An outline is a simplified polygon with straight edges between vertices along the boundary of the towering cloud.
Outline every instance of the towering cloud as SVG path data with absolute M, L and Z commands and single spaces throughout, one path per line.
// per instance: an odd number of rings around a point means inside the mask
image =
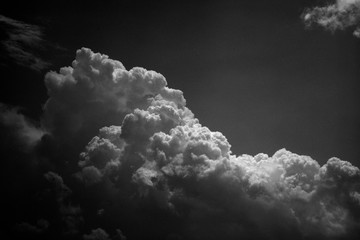
M 360 236 L 359 228 L 360 218 L 360 170 L 348 162 L 333 157 L 323 166 L 310 157 L 296 154 L 284 149 L 279 150 L 272 157 L 261 153 L 254 156 L 244 154 L 239 156 L 233 154 L 229 143 L 223 134 L 212 131 L 200 123 L 186 106 L 186 102 L 181 91 L 169 88 L 165 79 L 161 74 L 138 67 L 128 70 L 118 61 L 112 60 L 107 56 L 83 48 L 77 51 L 76 58 L 71 67 L 62 68 L 59 72 L 49 72 L 44 79 L 50 96 L 44 107 L 43 127 L 56 142 L 66 147 L 77 146 L 76 168 L 44 173 L 53 190 L 55 206 L 59 209 L 54 217 L 38 216 L 50 227 L 60 223 L 65 237 L 82 237 L 86 239 L 125 239 L 125 235 L 130 239 L 305 239 L 339 238 L 356 239 Z M 46 228 L 31 225 L 34 230 Z
M 305 10 L 302 16 L 304 21 L 307 26 L 318 25 L 332 32 L 339 30 L 343 30 L 347 28 L 353 29 L 353 35 L 359 38 L 360 36 L 360 0 L 336 0 L 336 2 L 322 7 L 315 7 Z
M 86 143 L 91 135 L 96 133 L 99 128 L 108 125 L 115 123 L 120 123 L 126 114 L 131 112 L 135 109 L 146 109 L 149 105 L 149 101 L 154 97 L 158 95 L 165 99 L 171 100 L 181 105 L 185 105 L 185 100 L 182 95 L 181 91 L 167 88 L 165 79 L 161 74 L 141 68 L 134 68 L 129 71 L 126 70 L 122 63 L 108 58 L 108 56 L 97 53 L 93 53 L 90 49 L 83 48 L 77 51 L 76 58 L 73 62 L 72 67 L 65 67 L 60 69 L 59 73 L 55 72 L 49 72 L 45 78 L 45 83 L 48 90 L 49 98 L 45 105 L 44 121 L 43 124 L 57 138 L 67 141 L 69 136 L 74 137 L 82 143 Z
M 348 162 L 333 157 L 323 167 L 310 157 L 298 155 L 284 149 L 280 150 L 270 157 L 265 154 L 234 156 L 230 150 L 231 146 L 221 133 L 212 131 L 201 125 L 186 106 L 181 92 L 167 88 L 165 79 L 160 75 L 152 72 L 151 76 L 159 77 L 146 78 L 149 73 L 143 69 L 136 68 L 127 72 L 120 63 L 110 60 L 105 56 L 93 53 L 87 49 L 82 49 L 77 55 L 87 54 L 87 59 L 108 59 L 97 66 L 99 70 L 108 65 L 118 66 L 117 70 L 111 70 L 106 80 L 89 75 L 87 79 L 94 87 L 99 85 L 98 81 L 110 81 L 112 86 L 109 92 L 110 97 L 114 96 L 113 92 L 122 91 L 120 100 L 111 102 L 116 104 L 116 109 L 124 116 L 122 120 L 115 115 L 112 124 L 119 124 L 101 128 L 98 135 L 90 141 L 81 156 L 79 163 L 81 170 L 77 174 L 88 186 L 94 184 L 110 184 L 113 190 L 124 195 L 126 189 L 131 193 L 128 201 L 146 202 L 170 219 L 169 225 L 174 232 L 164 232 L 164 236 L 174 234 L 188 239 L 221 238 L 230 239 L 244 236 L 254 238 L 272 238 L 285 237 L 295 231 L 297 237 L 333 237 L 352 236 L 358 234 L 359 214 L 360 170 Z M 137 215 L 137 221 L 160 221 L 154 212 L 138 212 L 135 207 Z M 159 229 L 147 229 L 149 235 L 158 235 Z M 80 65 L 89 69 L 94 68 L 77 61 L 75 66 Z M 124 88 L 123 82 L 130 84 Z

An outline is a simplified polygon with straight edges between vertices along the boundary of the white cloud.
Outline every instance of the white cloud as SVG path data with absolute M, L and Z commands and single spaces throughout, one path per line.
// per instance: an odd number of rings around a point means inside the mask
M 108 212 L 123 211 L 127 213 L 124 221 L 141 226 L 148 225 L 149 236 L 162 233 L 171 236 L 181 236 L 186 239 L 253 238 L 277 239 L 282 238 L 352 237 L 356 233 L 360 214 L 359 196 L 360 188 L 360 170 L 350 163 L 333 157 L 323 166 L 309 156 L 299 155 L 284 149 L 279 150 L 272 157 L 265 154 L 235 156 L 231 151 L 231 146 L 224 135 L 202 126 L 187 106 L 181 91 L 168 88 L 165 78 L 161 74 L 141 68 L 135 68 L 129 71 L 119 62 L 85 48 L 78 51 L 72 67 L 62 68 L 59 73 L 54 72 L 48 73 L 45 80 L 50 97 L 45 106 L 44 126 L 57 138 L 76 144 L 79 133 L 88 143 L 80 154 L 79 169 L 76 175 L 88 188 L 88 196 L 100 202 L 112 201 L 119 204 L 111 207 L 94 203 L 94 214 L 99 218 L 98 209 L 102 209 L 101 218 L 106 218 Z M 161 225 L 160 212 L 167 216 L 167 226 L 176 232 L 149 227 Z M 99 235 L 105 239 L 110 238 L 105 231 L 95 230 L 85 237 L 90 240 Z M 58 184 L 64 186 L 56 175 L 51 174 Z M 181 229 L 175 225 L 181 223 Z
M 59 140 L 66 142 L 70 135 L 76 139 L 75 143 L 82 147 L 97 131 L 100 127 L 116 124 L 120 125 L 125 115 L 132 112 L 135 108 L 146 109 L 150 104 L 151 99 L 157 95 L 162 96 L 163 99 L 170 100 L 180 105 L 186 105 L 181 91 L 168 88 L 165 78 L 160 74 L 156 72 L 137 67 L 128 71 L 124 68 L 123 64 L 118 61 L 109 59 L 108 56 L 97 53 L 93 53 L 90 49 L 83 48 L 77 51 L 76 58 L 73 62 L 72 67 L 65 67 L 60 69 L 59 73 L 55 72 L 49 72 L 45 78 L 45 83 L 48 90 L 49 98 L 44 107 L 44 113 L 43 126 Z
M 325 28 L 327 30 L 334 32 L 337 30 L 343 30 L 349 28 L 353 29 L 353 35 L 360 38 L 360 0 L 337 0 L 335 3 L 320 7 L 315 7 L 305 10 L 302 15 L 303 20 L 308 27 L 314 25 L 318 25 Z

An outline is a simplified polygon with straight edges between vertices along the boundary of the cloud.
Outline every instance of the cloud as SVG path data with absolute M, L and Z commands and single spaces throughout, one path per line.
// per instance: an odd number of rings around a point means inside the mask
M 100 228 L 99 228 L 92 230 L 90 234 L 84 234 L 83 239 L 86 240 L 112 240 L 110 239 L 117 240 L 126 240 L 127 238 L 123 235 L 121 230 L 117 229 L 116 230 L 116 234 L 112 237 L 114 238 L 110 238 L 108 233 L 104 230 Z
M 33 225 L 26 222 L 23 222 L 19 224 L 17 224 L 16 228 L 17 232 L 23 233 L 31 236 L 32 235 L 37 235 L 42 234 L 47 230 L 49 226 L 49 222 L 47 220 L 43 219 L 39 219 L 36 224 L 37 225 Z
M 99 228 L 92 230 L 90 234 L 85 234 L 83 238 L 85 240 L 110 240 L 109 236 L 103 229 Z
M 38 206 L 38 219 L 46 219 L 54 234 L 49 236 L 69 236 L 87 239 L 125 239 L 125 234 L 130 239 L 321 239 L 333 238 L 356 239 L 360 236 L 360 170 L 349 162 L 336 158 L 331 158 L 322 166 L 309 156 L 300 155 L 282 148 L 271 156 L 262 153 L 255 155 L 236 155 L 231 152 L 231 145 L 223 134 L 203 126 L 187 106 L 182 92 L 168 87 L 165 77 L 159 73 L 138 67 L 126 71 L 122 63 L 85 47 L 76 52 L 76 58 L 70 67 L 61 68 L 59 72 L 50 72 L 44 77 L 49 96 L 44 108 L 42 127 L 48 133 L 42 137 L 41 146 L 49 136 L 54 146 L 51 154 L 45 155 L 49 162 L 58 161 L 64 162 L 62 169 L 55 164 L 46 165 L 39 174 L 44 175 L 48 185 L 42 186 L 40 202 L 48 204 Z M 36 222 L 26 218 L 18 222 Z
M 0 103 L 0 127 L 3 131 L 3 136 L 0 138 L 7 138 L 0 142 L 6 145 L 16 144 L 21 151 L 27 151 L 35 146 L 39 142 L 41 138 L 46 132 L 38 126 L 35 126 L 35 120 L 33 124 L 33 122 L 20 113 L 18 108 L 13 108 L 4 104 Z M 11 140 L 11 143 L 8 141 Z
M 302 17 L 305 24 L 309 27 L 314 25 L 318 25 L 334 33 L 337 30 L 343 30 L 348 28 L 353 29 L 353 36 L 360 38 L 360 0 L 338 0 L 334 3 L 321 7 L 315 7 L 307 9 L 303 12 Z
M 65 185 L 62 177 L 58 174 L 50 171 L 44 174 L 45 179 L 52 185 L 48 190 L 52 192 L 55 198 L 57 204 L 57 208 L 56 217 L 62 224 L 61 225 L 62 229 L 60 234 L 64 236 L 70 236 L 78 234 L 79 227 L 83 220 L 82 215 L 81 208 L 73 205 L 70 198 L 72 193 L 71 189 L 66 185 Z
M 135 109 L 146 109 L 149 105 L 152 98 L 158 95 L 165 99 L 169 99 L 181 105 L 185 105 L 185 100 L 181 91 L 168 88 L 164 76 L 154 71 L 149 71 L 143 68 L 136 67 L 128 71 L 119 61 L 109 59 L 108 56 L 97 53 L 93 53 L 90 49 L 82 48 L 76 52 L 76 58 L 73 62 L 71 67 L 62 67 L 58 73 L 52 71 L 45 75 L 45 84 L 48 90 L 49 98 L 45 104 L 44 111 L 43 125 L 58 141 L 67 142 L 69 136 L 76 138 L 77 145 L 83 148 L 90 138 L 96 134 L 99 128 L 120 123 L 126 114 L 130 113 Z
M 200 124 L 182 100 L 182 95 L 170 98 L 159 90 L 147 96 L 147 101 L 132 108 L 125 104 L 117 105 L 118 109 L 126 109 L 123 119 L 114 125 L 100 129 L 98 136 L 93 137 L 80 156 L 79 166 L 82 170 L 77 173 L 87 185 L 108 184 L 121 195 L 133 196 L 127 201 L 136 201 L 140 206 L 144 201 L 163 215 L 165 211 L 170 216 L 167 224 L 174 232 L 163 232 L 164 236 L 181 236 L 187 239 L 231 239 L 240 237 L 273 239 L 290 237 L 299 238 L 355 237 L 358 233 L 360 207 L 358 198 L 360 191 L 360 170 L 350 163 L 333 157 L 321 167 L 312 157 L 295 154 L 282 148 L 271 157 L 265 154 L 236 156 L 232 154 L 228 140 L 219 132 L 214 132 Z M 150 219 L 156 223 L 161 221 L 154 216 L 137 212 L 135 206 L 136 219 Z M 134 88 L 128 87 L 122 96 L 132 96 Z M 149 227 L 147 234 L 157 236 L 159 230 Z M 146 85 L 149 81 L 142 77 L 138 81 L 139 86 Z M 113 80 L 118 75 L 121 79 L 112 82 L 123 81 L 122 74 L 113 74 Z M 128 97 L 124 97 L 121 102 L 128 103 Z M 175 224 L 180 222 L 181 228 L 176 229 Z M 161 88 L 166 89 L 165 81 Z M 121 204 L 132 205 L 125 201 Z
M 359 213 L 360 207 L 356 198 L 360 190 L 360 170 L 347 162 L 332 157 L 322 168 L 316 161 L 307 156 L 297 155 L 282 148 L 271 157 L 264 154 L 236 156 L 231 155 L 229 143 L 221 133 L 213 132 L 197 123 L 188 125 L 177 126 L 166 133 L 159 131 L 152 134 L 146 141 L 142 141 L 142 147 L 135 152 L 130 143 L 124 148 L 124 155 L 119 160 L 126 169 L 127 175 L 131 176 L 131 181 L 136 184 L 139 196 L 146 201 L 154 201 L 157 207 L 164 208 L 186 219 L 182 235 L 187 239 L 192 239 L 192 233 L 207 239 L 226 233 L 227 238 L 232 238 L 251 235 L 263 238 L 275 238 L 277 230 L 284 237 L 292 231 L 298 232 L 299 236 L 316 236 L 333 237 L 351 235 L 358 225 L 359 217 L 355 213 Z M 249 228 L 247 224 L 267 227 L 262 231 L 254 233 L 254 228 Z M 214 227 L 217 218 L 221 218 L 223 226 Z M 136 125 L 132 129 L 149 129 Z M 109 163 L 113 160 L 105 157 L 101 158 Z M 287 222 L 289 226 L 284 226 L 282 222 Z M 278 221 L 271 220 L 275 215 Z M 112 177 L 115 185 L 118 181 Z M 119 170 L 119 175 L 125 173 Z M 138 121 L 140 125 L 144 122 Z
M 43 30 L 38 25 L 29 24 L 1 15 L 0 16 L 0 27 L 5 33 L 1 40 L 1 44 L 8 56 L 16 63 L 22 66 L 27 67 L 36 71 L 42 70 L 50 66 L 50 63 L 47 62 L 35 53 L 36 50 L 42 49 L 45 42 L 43 38 Z

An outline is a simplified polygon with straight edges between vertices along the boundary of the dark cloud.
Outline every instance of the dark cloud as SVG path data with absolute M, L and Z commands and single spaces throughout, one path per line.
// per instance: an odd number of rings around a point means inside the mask
M 116 233 L 111 239 L 108 233 L 104 230 L 100 228 L 98 228 L 93 230 L 92 230 L 90 234 L 84 234 L 83 237 L 84 240 L 125 240 L 127 239 L 123 234 L 121 230 L 117 229 L 116 228 Z
M 62 177 L 57 174 L 53 172 L 47 172 L 44 176 L 51 185 L 52 186 L 51 191 L 53 191 L 57 203 L 58 211 L 58 217 L 62 224 L 62 232 L 64 236 L 71 235 L 75 235 L 78 233 L 81 222 L 83 221 L 82 216 L 81 208 L 72 204 L 70 196 L 72 192 L 69 187 L 64 184 Z
M 46 75 L 45 82 L 49 96 L 44 108 L 42 127 L 46 133 L 37 144 L 38 157 L 46 158 L 50 169 L 39 173 L 47 181 L 39 187 L 40 197 L 34 200 L 45 204 L 36 205 L 40 213 L 37 219 L 45 219 L 49 224 L 48 231 L 64 238 L 103 239 L 136 239 L 313 239 L 339 238 L 354 239 L 359 238 L 360 208 L 360 169 L 348 162 L 333 157 L 322 166 L 315 160 L 308 156 L 293 153 L 285 149 L 281 149 L 271 156 L 261 153 L 254 156 L 244 154 L 239 156 L 232 154 L 230 144 L 222 133 L 213 131 L 202 125 L 187 106 L 182 92 L 168 87 L 166 80 L 161 74 L 138 67 L 128 70 L 120 62 L 86 48 L 77 51 L 72 67 L 61 68 L 59 72 L 51 72 Z M 16 222 L 36 231 L 40 226 L 21 223 L 32 223 L 37 221 L 25 218 Z M 44 149 L 46 143 L 54 147 L 52 153 L 42 153 L 39 149 Z M 61 169 L 55 161 L 64 163 Z
M 316 7 L 310 8 L 305 10 L 302 16 L 303 22 L 309 27 L 313 25 L 318 25 L 334 33 L 337 30 L 343 30 L 349 28 L 354 29 L 352 34 L 356 37 L 360 38 L 360 0 L 336 0 L 335 3 L 329 4 L 325 6 L 321 7 Z
M 92 230 L 90 234 L 85 234 L 83 237 L 84 240 L 110 240 L 109 236 L 103 229 L 99 228 Z
M 37 52 L 42 49 L 46 42 L 43 38 L 43 32 L 42 28 L 36 25 L 26 23 L 1 15 L 0 16 L 0 29 L 4 32 L 0 39 L 2 48 L 4 48 L 6 55 L 10 57 L 11 60 L 20 65 L 26 67 L 30 68 L 36 71 L 42 70 L 50 66 L 51 64 L 38 55 Z
M 32 148 L 38 143 L 45 132 L 40 126 L 36 126 L 36 122 L 26 118 L 23 114 L 19 112 L 20 109 L 16 108 L 0 103 L 0 127 L 3 133 L 0 139 L 2 144 L 10 146 L 16 144 L 19 151 L 27 151 Z
M 49 226 L 49 225 L 48 221 L 43 219 L 39 219 L 35 225 L 30 224 L 26 222 L 23 222 L 16 225 L 16 229 L 18 232 L 22 232 L 27 234 L 31 234 L 38 235 L 44 233 L 44 231 L 46 231 Z

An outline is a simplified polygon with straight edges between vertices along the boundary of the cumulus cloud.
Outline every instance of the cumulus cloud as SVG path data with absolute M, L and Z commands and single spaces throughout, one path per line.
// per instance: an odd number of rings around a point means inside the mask
M 124 146 L 124 141 L 122 141 L 120 137 L 121 131 L 121 127 L 116 126 L 107 127 L 101 128 L 99 132 L 99 136 L 94 137 L 89 143 L 86 148 L 86 151 L 80 154 L 81 158 L 79 165 L 82 169 L 81 173 L 77 175 L 81 180 L 88 184 L 96 183 L 100 181 L 104 175 L 111 175 L 116 172 L 119 167 L 121 163 L 120 158 L 122 154 Z
M 303 12 L 302 17 L 305 24 L 309 27 L 314 25 L 318 25 L 334 33 L 337 30 L 343 30 L 348 28 L 353 29 L 353 36 L 360 38 L 360 0 L 336 0 L 336 2 L 320 7 L 317 6 L 312 8 L 307 9 Z
M 131 199 L 139 204 L 146 202 L 163 214 L 167 212 L 170 221 L 166 223 L 173 232 L 163 232 L 164 236 L 174 236 L 187 239 L 231 239 L 240 237 L 273 239 L 289 237 L 300 238 L 354 237 L 358 235 L 359 218 L 360 170 L 350 163 L 333 157 L 323 166 L 309 156 L 299 155 L 284 149 L 279 150 L 272 157 L 265 154 L 233 156 L 226 137 L 203 126 L 199 122 L 185 105 L 181 92 L 172 89 L 171 97 L 160 90 L 141 96 L 146 96 L 146 102 L 141 101 L 142 97 L 136 99 L 142 103 L 129 106 L 125 104 L 133 95 L 134 88 L 127 87 L 121 105 L 116 105 L 124 117 L 115 125 L 101 128 L 98 134 L 88 144 L 80 155 L 78 176 L 88 185 L 104 183 L 110 183 L 119 194 L 124 194 L 124 184 L 132 186 L 126 194 L 131 195 Z M 142 76 L 137 83 L 140 89 L 145 89 L 150 80 Z M 156 222 L 161 220 L 135 210 L 139 219 L 151 219 Z M 107 56 L 93 54 L 89 49 L 82 49 L 90 56 L 95 56 L 99 59 L 105 58 L 109 61 Z M 147 234 L 157 236 L 159 230 L 148 227 Z M 159 85 L 161 89 L 167 89 L 165 80 L 162 76 L 163 83 Z M 119 71 L 126 71 L 118 62 Z M 112 76 L 124 76 L 121 74 L 112 74 Z M 175 224 L 181 226 L 176 229 Z M 103 65 L 109 64 L 105 61 Z
M 43 30 L 39 26 L 22 22 L 2 15 L 0 15 L 0 29 L 4 31 L 5 35 L 1 38 L 1 44 L 8 56 L 16 63 L 22 66 L 31 68 L 32 69 L 38 71 L 42 70 L 50 66 L 50 64 L 44 60 L 33 51 L 41 49 L 45 41 L 43 39 Z
M 171 100 L 181 105 L 185 105 L 185 100 L 181 91 L 168 88 L 164 76 L 156 72 L 147 70 L 143 68 L 136 67 L 128 71 L 121 62 L 109 59 L 108 55 L 102 55 L 98 53 L 93 53 L 90 49 L 82 48 L 76 52 L 76 58 L 73 62 L 71 67 L 67 67 L 61 68 L 59 72 L 49 72 L 45 77 L 45 84 L 48 90 L 49 98 L 44 107 L 44 118 L 43 125 L 58 139 L 62 139 L 65 143 L 70 135 L 75 138 L 82 148 L 90 137 L 94 136 L 99 128 L 121 122 L 125 115 L 132 112 L 135 109 L 145 109 L 149 106 L 149 102 L 153 97 L 158 95 L 165 99 Z
M 309 156 L 300 155 L 282 148 L 271 156 L 261 153 L 254 156 L 244 154 L 238 156 L 232 153 L 230 144 L 222 133 L 213 131 L 202 125 L 187 106 L 182 92 L 168 87 L 165 78 L 161 74 L 137 67 L 127 71 L 122 63 L 86 48 L 78 50 L 72 66 L 61 68 L 59 72 L 51 72 L 46 75 L 45 82 L 50 97 L 44 107 L 42 126 L 62 148 L 54 148 L 57 159 L 66 162 L 62 154 L 75 146 L 76 166 L 53 170 L 44 175 L 51 187 L 50 191 L 55 201 L 56 222 L 46 218 L 50 226 L 59 225 L 63 236 L 76 236 L 85 239 L 126 239 L 124 235 L 131 239 L 313 239 L 337 238 L 356 239 L 360 236 L 360 169 L 348 162 L 333 157 L 322 166 Z

